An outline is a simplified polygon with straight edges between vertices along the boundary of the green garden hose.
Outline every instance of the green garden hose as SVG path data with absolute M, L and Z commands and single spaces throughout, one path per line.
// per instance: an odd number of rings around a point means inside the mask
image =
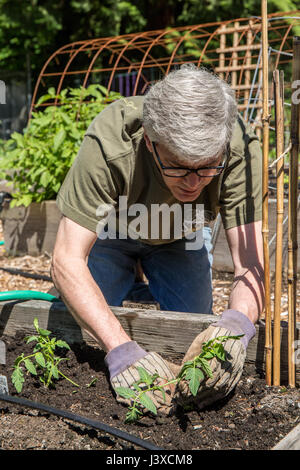
M 13 300 L 43 300 L 51 302 L 58 301 L 60 301 L 60 299 L 50 294 L 42 292 L 37 291 L 23 290 L 17 290 L 13 291 L 14 290 L 10 291 L 0 292 L 0 301 Z
M 14 291 L 10 291 L 0 292 L 0 301 L 13 300 L 43 300 L 51 302 L 56 301 L 61 301 L 58 298 L 50 294 L 42 292 L 37 291 L 23 290 L 18 290 Z M 5 243 L 4 241 L 0 241 L 0 245 L 4 245 Z

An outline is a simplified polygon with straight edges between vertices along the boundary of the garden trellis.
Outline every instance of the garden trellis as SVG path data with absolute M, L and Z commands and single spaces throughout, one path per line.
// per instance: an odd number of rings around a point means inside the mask
M 34 110 L 39 97 L 46 92 L 50 86 L 55 88 L 57 95 L 64 88 L 75 85 L 86 87 L 92 83 L 101 83 L 109 90 L 113 89 L 127 95 L 143 94 L 149 85 L 182 63 L 191 62 L 199 66 L 205 66 L 229 81 L 236 92 L 240 110 L 248 121 L 261 133 L 262 91 L 262 61 L 261 57 L 262 47 L 261 35 L 262 25 L 261 18 L 253 17 L 199 25 L 146 32 L 76 42 L 63 46 L 52 54 L 46 62 L 38 78 L 33 95 L 31 112 Z M 300 35 L 300 11 L 293 11 L 268 16 L 269 49 L 268 56 L 273 69 L 291 65 L 292 39 L 298 29 Z M 53 101 L 43 103 L 43 106 L 52 105 Z M 60 104 L 55 100 L 54 104 Z
M 281 258 L 283 225 L 288 224 L 289 341 L 289 385 L 295 386 L 295 365 L 292 360 L 295 354 L 294 344 L 297 339 L 295 334 L 297 269 L 298 162 L 299 140 L 299 106 L 292 106 L 292 82 L 297 80 L 296 49 L 294 37 L 300 34 L 300 11 L 295 11 L 266 15 L 266 2 L 262 1 L 262 17 L 240 18 L 232 20 L 154 31 L 81 41 L 65 45 L 51 55 L 45 64 L 38 78 L 33 96 L 30 114 L 35 110 L 39 97 L 43 95 L 49 87 L 54 87 L 56 95 L 69 86 L 86 87 L 93 83 L 99 83 L 109 90 L 117 91 L 126 96 L 142 95 L 152 83 L 183 63 L 189 62 L 206 67 L 228 81 L 236 92 L 238 107 L 245 120 L 250 123 L 263 143 L 264 165 L 264 181 L 263 196 L 264 218 L 263 229 L 266 276 L 266 349 L 266 377 L 268 385 L 280 383 L 280 305 L 283 262 Z M 276 167 L 278 197 L 277 204 L 277 230 L 275 236 L 268 240 L 268 209 L 269 169 Z M 274 327 L 272 336 L 272 315 L 269 272 L 269 248 L 276 241 L 276 282 L 274 309 Z M 289 204 L 288 217 L 283 218 L 282 213 L 284 163 L 289 160 Z M 43 107 L 60 104 L 56 97 L 39 105 Z M 213 242 L 215 243 L 221 221 L 218 217 L 213 233 Z M 269 160 L 270 151 L 277 154 L 272 164 Z

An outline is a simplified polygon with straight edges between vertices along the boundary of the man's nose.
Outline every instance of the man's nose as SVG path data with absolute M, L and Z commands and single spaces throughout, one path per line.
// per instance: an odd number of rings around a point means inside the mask
M 191 189 L 197 188 L 199 184 L 200 178 L 195 172 L 190 172 L 185 178 L 185 182 L 187 186 Z

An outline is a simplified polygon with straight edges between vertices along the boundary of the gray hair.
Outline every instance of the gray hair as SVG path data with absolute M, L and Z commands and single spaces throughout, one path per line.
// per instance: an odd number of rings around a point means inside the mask
M 162 144 L 180 160 L 191 160 L 195 162 L 214 157 L 224 151 L 231 138 L 237 115 L 237 106 L 234 92 L 227 83 L 212 73 L 203 68 L 198 68 L 192 64 L 185 64 L 180 68 L 171 72 L 165 77 L 151 86 L 145 97 L 143 111 L 143 125 L 146 133 L 151 140 Z

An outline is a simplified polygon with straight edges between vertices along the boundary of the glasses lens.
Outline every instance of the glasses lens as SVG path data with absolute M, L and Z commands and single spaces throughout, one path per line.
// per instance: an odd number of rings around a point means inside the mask
M 222 173 L 223 168 L 218 168 L 220 169 L 199 169 L 197 172 L 198 176 L 209 177 L 213 177 L 218 175 Z
M 163 172 L 165 176 L 176 177 L 183 177 L 187 175 L 188 173 L 189 172 L 185 169 L 179 169 L 173 168 L 175 169 L 164 169 Z
M 166 169 L 163 169 L 163 173 L 165 176 L 174 177 L 184 177 L 190 173 L 191 172 L 187 169 L 181 168 L 170 168 Z M 213 177 L 217 176 L 222 173 L 223 169 L 223 167 L 215 169 L 212 168 L 210 169 L 201 169 L 197 170 L 197 175 L 201 177 Z

